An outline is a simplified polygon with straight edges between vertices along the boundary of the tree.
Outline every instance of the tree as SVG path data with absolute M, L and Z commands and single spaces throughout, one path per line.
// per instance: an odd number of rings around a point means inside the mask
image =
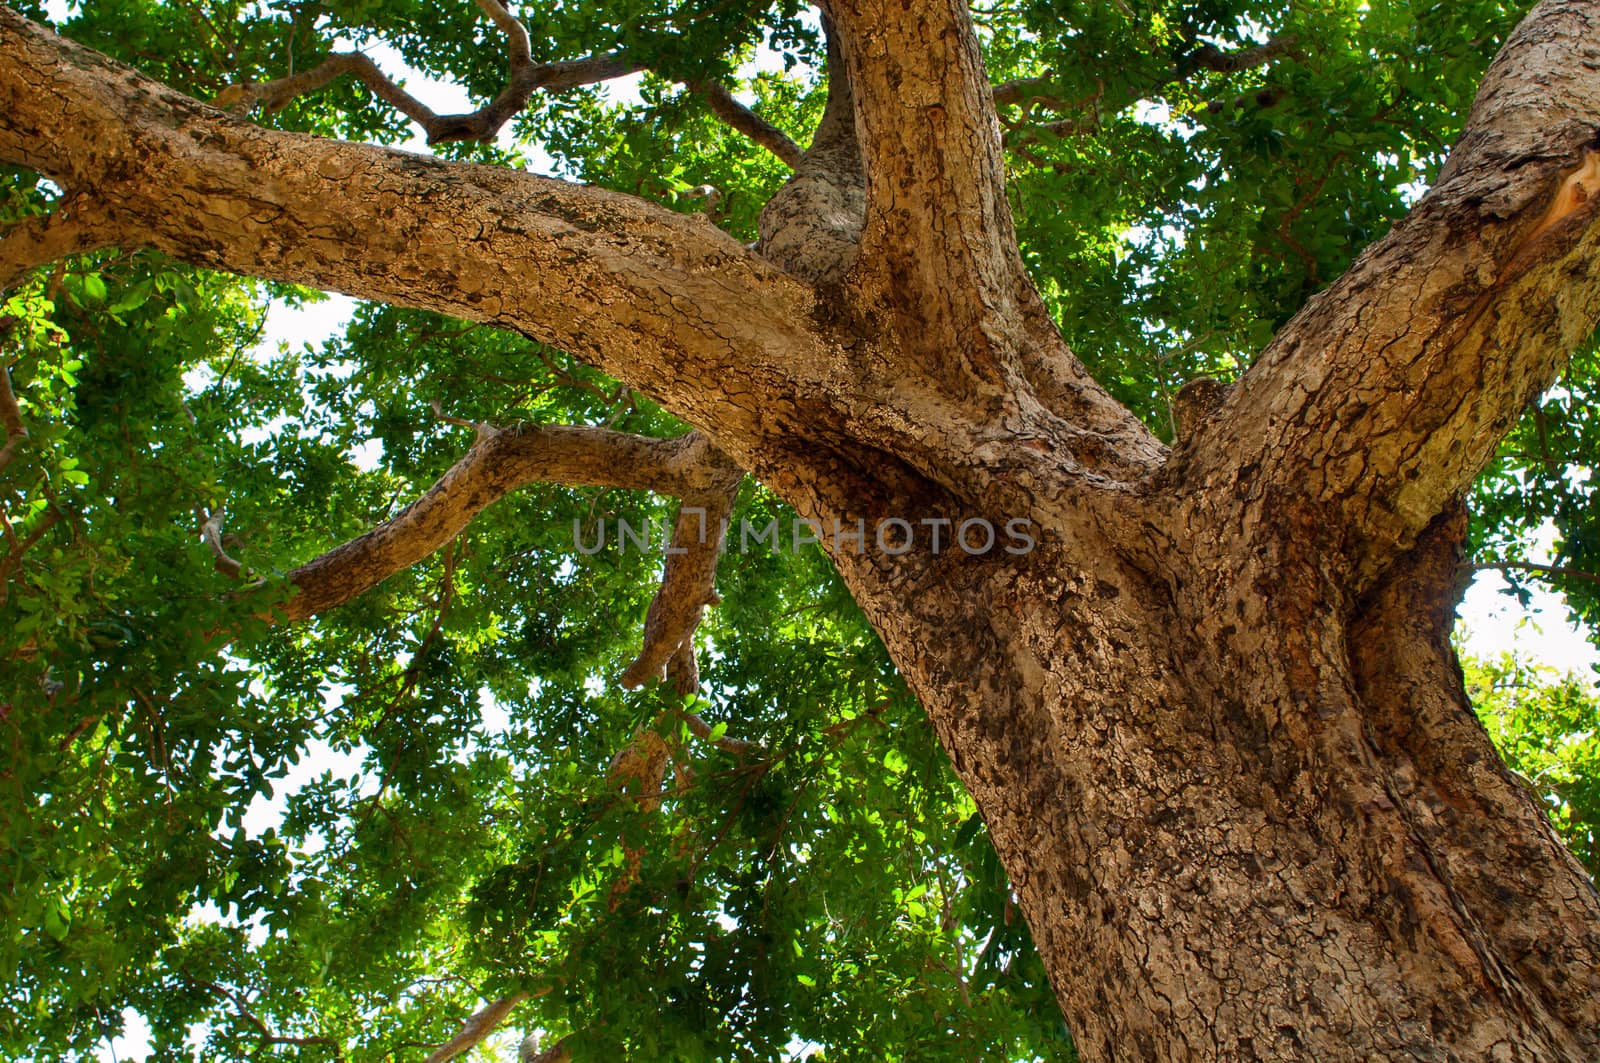
M 827 2 L 817 23 L 792 4 L 418 5 L 96 5 L 65 26 L 77 43 L 0 7 L 0 159 L 15 167 L 0 258 L 14 374 L 0 397 L 8 478 L 7 805 L 16 1014 L 6 1031 L 41 1055 L 79 1049 L 134 1005 L 173 1052 L 197 1022 L 217 1053 L 288 1045 L 315 1056 L 461 1051 L 509 1017 L 565 1037 L 546 1057 L 771 1058 L 809 1037 L 832 1058 L 1061 1057 L 1071 1051 L 1037 993 L 1053 994 L 1084 1058 L 1584 1060 L 1600 1051 L 1600 897 L 1474 718 L 1448 633 L 1469 535 L 1463 499 L 1507 432 L 1587 340 L 1598 317 L 1600 4 L 1546 0 L 1523 15 L 1499 5 L 1108 5 Z M 382 303 L 306 363 L 242 358 L 266 295 L 307 298 L 300 285 Z M 291 803 L 284 834 L 246 830 L 243 811 L 316 740 L 372 750 L 376 789 L 321 778 Z M 575 552 L 623 515 L 616 496 L 573 488 L 642 490 L 679 501 L 659 589 L 643 609 L 639 551 Z M 336 38 L 381 32 L 413 66 L 456 76 L 485 106 L 442 117 Z M 788 505 L 832 561 L 739 549 Z M 738 62 L 760 43 L 793 66 L 738 96 Z M 643 107 L 611 111 L 587 86 L 643 70 Z M 440 158 L 331 138 L 399 139 L 397 110 L 425 132 Z M 517 145 L 538 140 L 575 183 L 520 171 Z M 609 616 L 645 614 L 631 663 L 616 659 Z M 971 800 L 953 793 L 911 694 Z M 351 468 L 351 445 L 381 441 L 377 470 Z M 490 709 L 516 722 L 490 746 L 478 725 Z

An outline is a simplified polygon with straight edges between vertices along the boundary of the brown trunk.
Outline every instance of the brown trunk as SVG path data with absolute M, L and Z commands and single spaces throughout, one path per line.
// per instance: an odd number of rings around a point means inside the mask
M 1047 539 L 1034 554 L 1004 562 L 953 555 L 920 576 L 909 609 L 904 585 L 846 554 L 840 559 L 977 801 L 1008 870 L 1085 1060 L 1596 1060 L 1600 1050 L 1600 897 L 1551 833 L 1535 800 L 1509 777 L 1469 708 L 1449 640 L 1464 519 L 1442 520 L 1363 602 L 1344 601 L 1287 540 L 1277 560 L 1172 555 L 1087 573 Z

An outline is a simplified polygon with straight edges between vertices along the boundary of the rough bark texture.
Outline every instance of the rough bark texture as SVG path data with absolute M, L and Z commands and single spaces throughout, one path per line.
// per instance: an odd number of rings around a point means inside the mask
M 839 568 L 917 693 L 988 824 L 1087 1060 L 1592 1060 L 1600 1057 L 1600 898 L 1499 761 L 1470 711 L 1447 638 L 1463 527 L 1458 500 L 1508 425 L 1600 318 L 1597 131 L 1600 127 L 1600 4 L 1545 0 L 1497 58 L 1449 167 L 1411 214 L 1286 326 L 1239 383 L 1196 408 L 1170 452 L 1093 381 L 1059 339 L 1021 265 L 1005 198 L 1000 127 L 963 3 L 828 2 L 833 80 L 827 118 L 763 220 L 759 255 L 699 222 L 627 198 L 534 177 L 266 131 L 187 99 L 0 10 L 0 158 L 46 172 L 79 200 L 107 205 L 88 237 L 41 227 L 0 241 L 0 266 L 11 271 L 89 242 L 153 246 L 189 261 L 494 322 L 571 350 L 657 397 L 829 531 L 868 522 L 864 550 L 833 543 Z M 470 516 L 479 477 L 503 490 L 533 474 L 618 484 L 550 449 L 517 459 L 523 437 L 491 437 L 408 515 L 355 550 L 382 551 L 391 570 Z M 670 669 L 708 596 L 703 553 L 666 574 L 690 591 L 652 609 L 657 629 L 632 680 Z M 1030 520 L 1038 549 L 972 555 L 953 544 L 961 520 Z M 943 550 L 874 550 L 877 520 L 946 520 Z M 675 492 L 720 503 L 738 480 L 723 471 Z M 629 484 L 662 488 L 643 454 Z

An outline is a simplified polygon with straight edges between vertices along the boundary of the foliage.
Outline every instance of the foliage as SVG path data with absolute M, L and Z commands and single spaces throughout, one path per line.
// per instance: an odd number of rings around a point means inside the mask
M 722 602 L 703 627 L 704 697 L 690 706 L 612 682 L 636 645 L 660 555 L 573 550 L 574 527 L 668 515 L 664 502 L 620 493 L 535 486 L 497 504 L 446 550 L 340 610 L 290 631 L 240 619 L 268 608 L 285 571 L 395 513 L 462 455 L 469 434 L 440 419 L 596 423 L 660 437 L 683 429 L 648 401 L 552 349 L 436 316 L 364 306 L 342 335 L 314 347 L 260 348 L 266 306 L 319 295 L 196 271 L 148 253 L 102 253 L 65 262 L 5 295 L 3 357 L 30 433 L 0 482 L 8 528 L 0 609 L 0 971 L 0 1052 L 33 1060 L 84 1058 L 134 1010 L 149 1021 L 158 1058 L 391 1059 L 444 1040 L 483 999 L 528 992 L 513 1023 L 563 1036 L 581 1059 L 1072 1059 L 1071 1043 L 982 825 L 875 637 L 819 553 L 729 552 L 718 575 Z M 1018 0 L 979 11 L 995 81 L 1048 75 L 1082 129 L 1050 131 L 1059 113 L 1005 107 L 1014 207 L 1026 259 L 1070 342 L 1117 395 L 1166 432 L 1166 397 L 1194 374 L 1233 375 L 1289 315 L 1386 228 L 1437 169 L 1484 66 L 1521 8 L 1487 0 L 1428 4 Z M 785 169 L 719 123 L 684 81 L 721 79 L 803 144 L 825 98 L 819 27 L 796 3 L 609 0 L 523 8 L 538 61 L 628 47 L 651 65 L 634 99 L 593 88 L 537 96 L 501 144 L 443 147 L 448 156 L 539 166 L 694 212 L 696 185 L 723 193 L 711 218 L 745 241 Z M 468 0 L 95 1 L 62 21 L 63 31 L 197 95 L 307 67 L 344 39 L 488 98 L 504 79 L 503 46 Z M 1579 462 L 1594 451 L 1591 353 L 1519 428 L 1479 491 L 1479 541 L 1505 549 L 1547 518 L 1561 531 L 1561 564 L 1591 568 L 1600 527 Z M 1498 664 L 1475 669 L 1488 725 L 1594 870 L 1594 703 L 1570 682 L 1529 691 L 1527 670 Z M 355 82 L 343 81 L 263 119 L 284 128 L 399 144 L 411 131 Z M 617 790 L 607 767 L 645 729 L 673 750 L 659 807 Z M 246 602 L 200 540 L 201 524 L 221 512 L 227 548 L 269 587 Z M 1201 45 L 1234 52 L 1277 39 L 1294 42 L 1275 62 L 1238 70 L 1179 69 Z M 0 221 L 48 210 L 56 190 L 26 172 L 0 174 Z M 736 756 L 690 734 L 685 709 L 761 749 Z M 759 485 L 746 484 L 735 517 L 761 525 L 784 509 Z M 1600 618 L 1594 586 L 1566 585 L 1587 620 Z
M 1593 877 L 1600 873 L 1600 702 L 1593 687 L 1574 675 L 1558 676 L 1508 656 L 1494 661 L 1465 660 L 1464 670 L 1477 712 L 1508 764 L 1545 805 L 1556 832 Z

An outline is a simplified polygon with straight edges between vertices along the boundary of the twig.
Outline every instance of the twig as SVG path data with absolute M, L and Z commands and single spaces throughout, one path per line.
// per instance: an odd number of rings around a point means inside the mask
M 5 522 L 9 538 L 14 541 L 14 545 L 0 561 L 0 604 L 4 604 L 8 597 L 8 584 L 12 570 L 20 564 L 22 556 L 53 526 L 65 519 L 60 509 L 52 506 L 26 538 L 17 542 L 9 520 Z
M 737 755 L 744 755 L 765 752 L 766 748 L 762 743 L 743 739 L 734 738 L 724 734 L 711 743 L 720 750 Z M 702 740 L 710 740 L 714 728 L 698 714 L 685 712 L 682 716 L 691 734 Z
M 240 1018 L 256 1029 L 263 1046 L 279 1045 L 302 1046 L 320 1045 L 333 1047 L 338 1058 L 344 1059 L 343 1048 L 336 1039 L 324 1036 L 292 1036 L 277 1034 L 251 1010 L 244 999 L 225 987 L 215 983 L 190 978 L 191 983 L 220 995 L 233 1004 Z
M 1465 566 L 1469 571 L 1526 571 L 1544 575 L 1553 575 L 1588 582 L 1600 583 L 1600 574 L 1577 568 L 1510 560 L 1490 561 L 1492 562 L 1470 563 Z
M 1284 35 L 1255 46 L 1225 52 L 1208 42 L 1175 59 L 1169 68 L 1143 85 L 1130 86 L 1107 103 L 1104 83 L 1097 81 L 1096 91 L 1078 99 L 1064 100 L 1052 93 L 1054 75 L 1023 78 L 993 86 L 993 98 L 997 107 L 1019 106 L 1025 121 L 1034 108 L 1060 114 L 1078 112 L 1071 116 L 1021 130 L 1022 121 L 1010 120 L 1004 123 L 1018 132 L 1007 138 L 1007 148 L 1016 151 L 1038 141 L 1042 133 L 1062 137 L 1092 134 L 1100 129 L 1106 117 L 1119 112 L 1164 86 L 1189 82 L 1199 71 L 1230 74 L 1265 65 L 1280 56 L 1291 53 L 1298 40 L 1294 35 Z M 1262 100 L 1263 107 L 1277 101 L 1274 95 L 1270 101 Z

